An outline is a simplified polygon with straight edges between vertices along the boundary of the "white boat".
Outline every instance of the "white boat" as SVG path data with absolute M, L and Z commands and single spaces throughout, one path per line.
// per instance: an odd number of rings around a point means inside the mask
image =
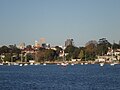
M 24 66 L 27 66 L 29 64 L 25 63 Z
M 86 61 L 85 65 L 89 64 L 87 63 Z
M 46 66 L 46 63 L 43 63 L 44 66 Z
M 57 65 L 60 65 L 58 62 Z
M 19 66 L 23 66 L 23 64 L 19 64 Z
M 33 64 L 36 65 L 40 65 L 37 63 Z
M 12 64 L 8 63 L 8 67 L 9 66 Z
M 74 63 L 71 63 L 72 66 L 74 66 Z
M 101 68 L 103 65 L 104 67 L 104 63 L 100 63 Z
M 109 65 L 113 66 L 116 64 L 112 63 Z
M 0 65 L 3 65 L 3 63 L 0 63 Z
M 35 65 L 32 63 L 30 63 L 30 65 Z
M 13 63 L 13 65 L 20 65 L 17 63 Z
M 67 63 L 61 63 L 62 66 L 67 66 L 69 64 Z
M 80 64 L 83 65 L 83 63 Z

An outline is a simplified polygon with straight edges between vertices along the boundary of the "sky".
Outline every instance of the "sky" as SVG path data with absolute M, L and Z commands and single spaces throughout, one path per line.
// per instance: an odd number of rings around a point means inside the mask
M 120 0 L 0 0 L 0 45 L 18 44 L 22 42 L 24 42 L 27 44 L 34 44 L 35 39 L 36 40 L 40 41 L 40 38 L 45 38 L 46 43 L 49 43 L 54 46 L 59 45 L 64 45 L 65 40 L 71 38 L 74 40 L 74 44 L 77 46 L 84 46 L 87 42 L 91 40 L 95 40 L 97 41 L 101 38 L 107 38 L 108 42 L 113 42 L 113 39 L 117 44 L 120 39 Z

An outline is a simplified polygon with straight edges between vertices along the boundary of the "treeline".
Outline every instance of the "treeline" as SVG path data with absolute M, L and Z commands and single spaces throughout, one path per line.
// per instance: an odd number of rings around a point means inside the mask
M 109 48 L 110 50 L 110 48 L 114 50 L 119 49 L 120 49 L 120 44 L 115 43 L 113 44 L 109 43 L 105 38 L 100 39 L 98 42 L 92 40 L 87 43 L 86 43 L 85 47 L 78 47 L 71 45 L 68 46 L 64 49 L 60 48 L 62 47 L 57 46 L 53 49 L 38 48 L 38 49 L 33 48 L 31 45 L 26 46 L 25 50 L 18 49 L 15 45 L 4 46 L 0 47 L 0 53 L 1 57 L 0 60 L 3 61 L 3 60 L 6 61 L 10 61 L 8 62 L 12 61 L 16 62 L 17 61 L 21 61 L 21 59 L 24 63 L 24 61 L 35 60 L 38 62 L 51 61 L 60 60 L 60 61 L 64 59 L 70 61 L 68 60 L 75 59 L 80 59 L 84 61 L 85 60 L 95 60 L 99 54 L 99 56 L 104 55 L 106 55 L 108 51 Z M 31 50 L 35 52 L 33 53 L 28 53 L 24 52 L 26 50 L 31 51 Z M 3 54 L 6 57 L 2 57 Z

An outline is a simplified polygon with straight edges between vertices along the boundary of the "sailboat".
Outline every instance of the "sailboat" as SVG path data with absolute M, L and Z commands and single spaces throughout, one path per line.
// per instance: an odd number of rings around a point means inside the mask
M 63 62 L 60 64 L 63 66 L 67 66 L 68 64 L 69 63 L 65 62 L 65 54 L 63 49 Z
M 110 65 L 113 66 L 116 64 L 113 58 L 113 48 L 111 46 L 112 52 L 112 57 Z
M 85 63 L 83 64 L 87 65 L 88 63 L 86 59 L 86 51 L 85 54 Z

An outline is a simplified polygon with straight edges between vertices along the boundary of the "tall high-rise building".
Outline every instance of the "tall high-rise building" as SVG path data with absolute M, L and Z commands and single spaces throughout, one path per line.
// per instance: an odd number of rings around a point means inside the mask
M 67 39 L 65 42 L 65 47 L 70 46 L 68 45 L 73 45 L 73 39 Z

